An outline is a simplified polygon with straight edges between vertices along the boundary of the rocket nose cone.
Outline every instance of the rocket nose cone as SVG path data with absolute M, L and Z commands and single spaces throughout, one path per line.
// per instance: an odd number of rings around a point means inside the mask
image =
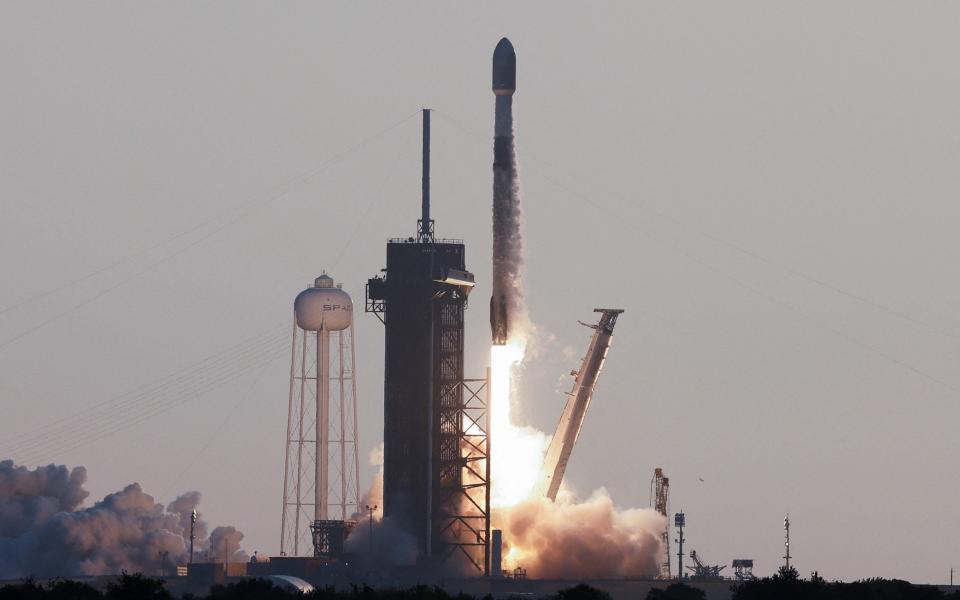
M 512 95 L 516 88 L 516 55 L 513 47 L 510 41 L 505 37 L 500 40 L 495 49 L 493 56 L 493 77 L 492 86 L 493 90 L 496 95 Z

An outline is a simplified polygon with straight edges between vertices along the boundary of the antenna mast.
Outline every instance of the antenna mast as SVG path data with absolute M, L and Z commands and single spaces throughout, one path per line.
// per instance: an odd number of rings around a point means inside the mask
M 677 554 L 678 560 L 677 579 L 682 581 L 684 577 L 683 566 L 683 544 L 685 540 L 683 533 L 683 529 L 685 525 L 685 515 L 683 512 L 675 513 L 674 520 L 674 525 L 678 532 L 678 536 L 675 542 L 679 545 Z
M 787 514 L 784 519 L 785 541 L 785 556 L 783 557 L 785 560 L 785 568 L 788 569 L 790 568 L 790 561 L 791 557 L 790 552 L 790 527 L 789 514 Z
M 430 216 L 430 109 L 426 108 L 422 109 L 423 119 L 422 148 L 422 216 L 418 223 L 418 241 L 422 243 L 432 243 L 434 239 L 434 223 Z

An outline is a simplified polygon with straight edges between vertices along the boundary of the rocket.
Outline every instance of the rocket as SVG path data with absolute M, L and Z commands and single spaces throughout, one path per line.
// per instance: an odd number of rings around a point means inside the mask
M 515 51 L 510 41 L 506 38 L 502 38 L 496 47 L 493 55 L 492 86 L 493 91 L 496 96 L 512 96 L 516 89 L 516 56 Z
M 516 89 L 516 55 L 510 40 L 502 38 L 494 50 L 492 62 L 492 90 L 496 98 L 493 172 L 494 176 L 493 211 L 493 278 L 490 317 L 493 345 L 502 345 L 507 342 L 509 327 L 508 307 L 514 309 L 517 302 L 520 243 L 519 226 L 519 197 L 513 135 L 512 97 Z
M 505 345 L 507 340 L 507 310 L 505 297 L 501 295 L 498 302 L 497 296 L 495 293 L 491 296 L 490 307 L 490 317 L 492 336 L 492 343 L 495 345 Z

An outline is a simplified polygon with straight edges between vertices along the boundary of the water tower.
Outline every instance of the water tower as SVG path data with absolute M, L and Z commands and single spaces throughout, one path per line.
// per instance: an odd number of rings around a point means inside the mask
M 334 554 L 339 549 L 352 524 L 348 519 L 359 510 L 359 463 L 358 459 L 353 307 L 350 296 L 327 275 L 323 274 L 315 280 L 313 287 L 304 290 L 295 299 L 292 341 L 281 534 L 281 554 L 290 556 Z

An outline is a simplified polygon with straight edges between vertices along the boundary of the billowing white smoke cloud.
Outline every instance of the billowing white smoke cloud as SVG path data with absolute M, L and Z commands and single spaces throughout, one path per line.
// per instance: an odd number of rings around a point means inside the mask
M 661 548 L 657 534 L 664 526 L 663 517 L 653 509 L 616 509 L 606 490 L 597 490 L 586 502 L 576 502 L 568 495 L 561 494 L 556 503 L 544 498 L 531 499 L 512 507 L 494 511 L 494 523 L 504 531 L 503 568 L 510 570 L 519 567 L 526 569 L 529 577 L 566 579 L 652 576 L 657 573 Z
M 370 487 L 360 500 L 360 510 L 350 517 L 357 523 L 345 543 L 345 551 L 359 556 L 369 564 L 380 567 L 399 566 L 406 566 L 415 564 L 417 556 L 417 548 L 415 538 L 391 520 L 383 518 L 383 442 L 371 451 L 369 457 L 370 464 L 378 468 Z M 371 517 L 369 511 L 365 510 L 365 506 L 377 506 L 373 513 L 372 526 L 373 544 L 371 544 Z
M 250 557 L 241 549 L 241 542 L 245 535 L 233 526 L 219 526 L 214 528 L 205 544 L 207 559 L 215 562 L 222 561 L 224 557 L 228 557 L 228 562 L 246 562 Z
M 83 487 L 87 471 L 82 467 L 73 468 L 51 465 L 30 470 L 6 460 L 0 463 L 0 580 L 31 575 L 43 577 L 112 574 L 124 570 L 154 573 L 160 569 L 160 552 L 166 552 L 166 566 L 185 563 L 188 559 L 190 515 L 200 501 L 199 492 L 189 492 L 179 497 L 165 509 L 135 483 L 107 496 L 89 508 L 80 508 L 88 493 Z M 197 537 L 196 549 L 199 553 L 212 546 L 222 552 L 225 543 L 230 560 L 245 560 L 247 555 L 238 548 L 243 535 L 233 527 L 217 528 L 208 539 L 206 523 L 200 518 L 195 529 Z
M 49 520 L 56 513 L 76 510 L 89 493 L 81 487 L 86 479 L 86 471 L 82 466 L 69 470 L 65 467 L 48 466 L 31 471 L 23 467 L 15 467 L 11 461 L 2 461 L 0 465 L 0 538 L 8 538 L 17 537 Z
M 167 506 L 167 511 L 175 514 L 179 516 L 179 527 L 181 531 L 187 532 L 187 536 L 189 536 L 191 516 L 193 510 L 197 509 L 202 495 L 196 491 L 191 491 L 183 494 L 176 499 Z M 194 527 L 195 540 L 203 540 L 207 538 L 207 523 L 199 518 Z
M 377 472 L 375 473 L 370 487 L 360 499 L 360 505 L 356 513 L 351 516 L 352 520 L 358 521 L 365 518 L 369 518 L 369 512 L 364 508 L 367 506 L 375 506 L 377 507 L 373 514 L 375 522 L 382 519 L 383 509 L 383 476 L 384 454 L 384 445 L 382 441 L 381 443 L 371 450 L 368 456 L 368 461 L 371 466 L 377 467 Z

